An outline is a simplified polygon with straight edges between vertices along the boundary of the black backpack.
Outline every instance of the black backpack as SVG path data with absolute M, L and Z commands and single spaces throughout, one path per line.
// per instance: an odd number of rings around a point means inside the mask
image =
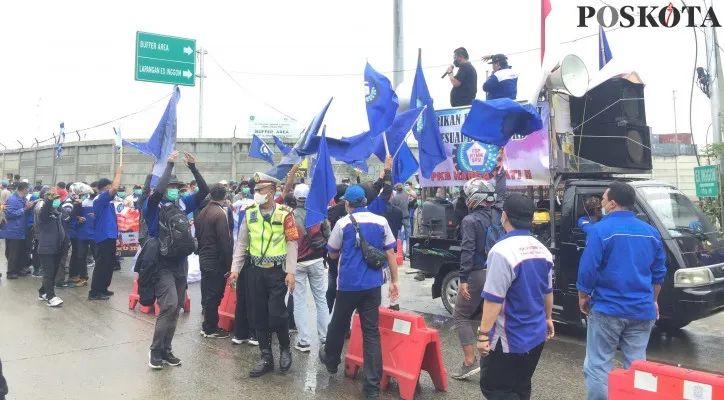
M 160 244 L 160 254 L 165 257 L 172 258 L 187 257 L 196 251 L 196 240 L 191 233 L 190 225 L 186 213 L 182 211 L 173 203 L 168 203 L 160 205 L 159 226 L 159 231 L 158 236 Z

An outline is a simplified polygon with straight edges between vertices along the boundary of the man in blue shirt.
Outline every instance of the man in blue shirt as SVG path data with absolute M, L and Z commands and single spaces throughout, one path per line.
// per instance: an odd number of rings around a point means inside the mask
M 531 399 L 531 381 L 545 343 L 554 336 L 554 327 L 552 319 L 553 296 L 552 277 L 553 258 L 549 250 L 530 234 L 535 208 L 532 200 L 519 193 L 513 193 L 506 198 L 501 217 L 501 223 L 506 232 L 490 250 L 487 259 L 487 276 L 482 295 L 484 300 L 483 315 L 478 333 L 477 348 L 482 358 L 481 365 L 480 387 L 484 396 L 489 399 Z
M 25 182 L 19 182 L 17 186 L 15 193 L 8 199 L 5 208 L 5 213 L 6 221 L 0 230 L 0 238 L 6 239 L 6 255 L 8 262 L 7 275 L 7 279 L 16 279 L 25 273 L 23 273 L 25 255 L 26 215 L 35 203 L 25 200 L 29 190 L 29 185 Z
M 331 321 L 329 325 L 326 344 L 320 348 L 319 357 L 329 373 L 336 373 L 340 361 L 345 335 L 349 330 L 352 314 L 356 310 L 360 317 L 363 343 L 364 372 L 365 376 L 364 391 L 365 398 L 378 398 L 382 373 L 382 358 L 379 329 L 379 307 L 381 303 L 381 287 L 384 283 L 384 270 L 371 268 L 364 259 L 356 230 L 359 229 L 359 234 L 370 246 L 386 252 L 391 278 L 389 293 L 391 301 L 398 301 L 399 291 L 396 259 L 394 251 L 396 241 L 385 218 L 372 213 L 365 207 L 366 201 L 365 191 L 362 187 L 355 185 L 349 187 L 342 198 L 346 203 L 346 208 L 349 214 L 338 221 L 333 229 L 327 245 L 328 255 L 332 259 L 339 258 L 338 292 Z
M 633 360 L 646 360 L 646 349 L 652 328 L 659 315 L 657 301 L 666 273 L 666 259 L 661 237 L 653 227 L 638 219 L 632 211 L 635 201 L 635 190 L 628 184 L 621 182 L 613 182 L 603 195 L 602 204 L 603 219 L 592 227 L 587 233 L 587 243 L 580 261 L 577 284 L 581 312 L 588 316 L 586 356 L 584 363 L 584 375 L 590 400 L 607 399 L 608 374 L 612 368 L 612 361 L 619 345 L 623 354 L 624 368 L 628 370 Z
M 118 237 L 118 228 L 116 214 L 112 201 L 115 197 L 120 186 L 120 181 L 123 170 L 122 164 L 116 171 L 113 181 L 103 178 L 98 181 L 98 193 L 93 202 L 93 216 L 95 224 L 94 239 L 96 246 L 97 258 L 91 282 L 91 286 L 88 296 L 88 300 L 107 300 L 115 293 L 108 290 L 111 283 L 116 257 L 116 245 Z
M 486 100 L 491 100 L 504 98 L 508 98 L 515 100 L 517 96 L 517 87 L 518 75 L 511 68 L 508 64 L 507 57 L 503 53 L 490 56 L 485 56 L 481 59 L 484 61 L 490 60 L 489 64 L 493 65 L 493 74 L 487 77 L 482 89 L 486 92 Z

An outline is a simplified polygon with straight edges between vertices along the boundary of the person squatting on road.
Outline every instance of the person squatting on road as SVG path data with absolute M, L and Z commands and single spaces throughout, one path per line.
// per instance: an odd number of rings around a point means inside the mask
M 608 377 L 614 356 L 619 346 L 623 355 L 624 369 L 629 369 L 633 360 L 646 360 L 646 350 L 652 328 L 659 315 L 657 300 L 667 272 L 665 252 L 660 234 L 654 227 L 638 219 L 632 210 L 634 206 L 636 193 L 632 186 L 622 182 L 613 182 L 606 191 L 601 202 L 602 219 L 587 230 L 586 246 L 580 260 L 577 283 L 580 311 L 588 316 L 586 354 L 583 369 L 589 400 L 603 400 L 608 398 Z
M 272 332 L 276 332 L 280 348 L 279 368 L 283 372 L 287 372 L 291 368 L 292 360 L 289 331 L 289 315 L 285 301 L 286 295 L 293 296 L 295 284 L 295 273 L 298 250 L 297 246 L 298 232 L 290 207 L 275 202 L 274 196 L 281 181 L 264 173 L 255 173 L 254 200 L 256 205 L 247 208 L 239 230 L 230 279 L 232 283 L 238 280 L 239 273 L 244 266 L 248 254 L 251 258 L 251 270 L 248 277 L 252 291 L 252 319 L 256 329 L 261 353 L 260 358 L 249 374 L 252 378 L 261 376 L 274 370 L 274 359 L 271 346 L 272 340 Z
M 552 319 L 553 297 L 553 258 L 549 250 L 530 234 L 535 208 L 532 200 L 518 193 L 509 195 L 504 204 L 501 222 L 506 232 L 490 250 L 487 259 L 487 276 L 482 295 L 484 299 L 483 314 L 478 334 L 477 347 L 482 358 L 481 363 L 480 388 L 484 396 L 489 400 L 508 399 L 530 400 L 532 390 L 531 381 L 546 341 L 554 337 L 554 327 Z
M 188 265 L 187 257 L 197 249 L 190 229 L 187 214 L 193 212 L 209 193 L 209 188 L 196 166 L 194 157 L 189 153 L 184 153 L 186 164 L 196 180 L 200 189 L 195 195 L 179 198 L 179 189 L 183 184 L 172 172 L 179 151 L 174 151 L 170 156 L 164 172 L 146 203 L 143 214 L 147 224 L 149 241 L 155 237 L 158 241 L 158 273 L 155 285 L 155 294 L 160 311 L 156 321 L 149 357 L 149 366 L 153 369 L 162 369 L 164 364 L 178 366 L 182 361 L 172 353 L 172 341 L 175 333 L 179 312 L 185 302 L 187 285 Z

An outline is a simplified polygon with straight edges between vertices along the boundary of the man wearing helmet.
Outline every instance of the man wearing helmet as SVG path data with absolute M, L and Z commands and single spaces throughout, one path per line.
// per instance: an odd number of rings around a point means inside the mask
M 491 233 L 500 223 L 501 209 L 505 194 L 506 177 L 501 162 L 493 173 L 496 180 L 492 183 L 482 178 L 474 178 L 465 183 L 463 190 L 467 207 L 470 213 L 461 220 L 460 229 L 462 238 L 461 243 L 461 256 L 459 276 L 460 286 L 456 300 L 453 315 L 457 332 L 464 354 L 464 362 L 459 371 L 455 372 L 451 375 L 454 379 L 463 380 L 479 372 L 480 368 L 475 355 L 475 336 L 473 316 L 478 310 L 482 301 L 481 296 L 486 277 L 485 264 L 487 248 L 486 243 Z

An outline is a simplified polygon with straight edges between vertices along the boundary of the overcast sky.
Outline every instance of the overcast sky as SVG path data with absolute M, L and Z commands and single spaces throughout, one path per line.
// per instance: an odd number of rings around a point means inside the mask
M 392 0 L 370 0 L 355 2 L 318 0 L 249 2 L 168 0 L 108 2 L 84 0 L 62 2 L 43 0 L 36 2 L 6 2 L 0 15 L 0 35 L 3 39 L 4 55 L 0 70 L 4 79 L 0 104 L 3 128 L 0 141 L 9 148 L 32 144 L 32 138 L 48 139 L 63 121 L 68 132 L 85 128 L 140 110 L 172 91 L 169 85 L 134 81 L 135 34 L 141 31 L 191 38 L 207 50 L 203 137 L 230 137 L 236 125 L 238 137 L 246 135 L 248 115 L 277 115 L 265 102 L 306 124 L 331 96 L 335 97 L 326 119 L 330 136 L 348 136 L 366 130 L 362 73 L 366 59 L 380 72 L 392 71 Z M 491 53 L 509 53 L 509 62 L 519 74 L 519 97 L 528 97 L 539 75 L 540 59 L 539 48 L 540 0 L 511 0 L 491 2 L 476 0 L 404 0 L 404 57 L 407 82 L 413 79 L 418 47 L 422 48 L 427 80 L 437 108 L 449 107 L 450 81 L 439 79 L 457 46 L 465 46 L 474 60 Z M 611 31 L 607 36 L 615 60 L 638 72 L 645 82 L 647 121 L 655 133 L 674 133 L 672 90 L 677 90 L 676 113 L 679 132 L 689 132 L 690 83 L 694 65 L 694 30 L 682 26 L 673 28 L 628 28 Z M 600 1 L 552 0 L 554 13 L 549 17 L 547 37 L 565 41 L 597 33 L 595 21 L 587 28 L 577 28 L 577 5 L 604 6 Z M 83 132 L 88 139 L 111 138 L 113 126 L 122 126 L 126 138 L 148 138 L 153 131 L 166 103 L 164 99 L 152 109 L 107 126 Z M 198 87 L 182 87 L 178 118 L 180 137 L 196 137 L 198 130 Z M 693 97 L 693 131 L 698 142 L 703 144 L 711 120 L 708 98 L 695 87 Z M 583 59 L 592 75 L 598 68 L 596 36 L 560 46 L 561 54 L 574 53 Z M 645 0 L 605 0 L 616 8 L 625 5 L 652 5 Z M 699 33 L 699 66 L 706 66 L 703 34 Z M 481 86 L 487 64 L 475 62 Z M 348 76 L 287 76 L 324 74 Z M 724 9 L 721 5 L 719 19 L 724 22 Z M 219 65 L 229 72 L 236 83 L 223 72 Z

